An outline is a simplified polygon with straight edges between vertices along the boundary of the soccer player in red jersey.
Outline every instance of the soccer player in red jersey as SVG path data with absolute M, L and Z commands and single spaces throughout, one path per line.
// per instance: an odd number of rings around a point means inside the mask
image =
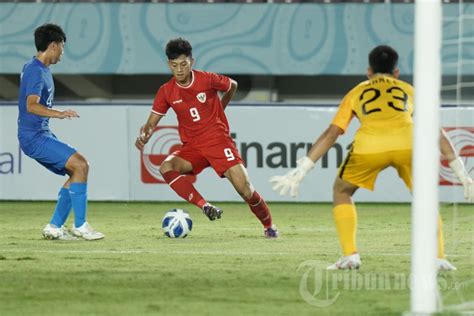
M 212 205 L 205 200 L 185 176 L 187 174 L 197 175 L 204 169 L 211 166 L 220 177 L 226 177 L 232 184 L 236 190 L 248 204 L 251 210 L 264 226 L 264 235 L 269 238 L 278 237 L 278 231 L 272 223 L 272 218 L 268 206 L 264 200 L 255 190 L 251 184 L 245 167 L 233 140 L 229 134 L 229 125 L 224 111 L 237 89 L 237 82 L 225 76 L 209 72 L 193 70 L 192 46 L 187 40 L 179 38 L 168 41 L 166 48 L 166 54 L 168 58 L 168 65 L 172 73 L 173 78 L 160 87 L 155 97 L 152 109 L 146 124 L 142 127 L 134 145 L 141 151 L 150 138 L 154 129 L 171 107 L 177 115 L 179 132 L 183 147 L 169 155 L 160 166 L 160 172 L 167 183 L 179 196 L 200 208 L 211 221 L 221 218 L 222 210 Z M 224 92 L 221 99 L 218 92 Z

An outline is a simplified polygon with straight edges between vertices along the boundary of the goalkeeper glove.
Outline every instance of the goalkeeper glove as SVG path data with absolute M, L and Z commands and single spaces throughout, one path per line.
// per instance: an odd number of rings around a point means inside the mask
M 300 183 L 305 176 L 314 168 L 315 163 L 311 159 L 305 156 L 297 160 L 297 167 L 289 172 L 283 176 L 275 176 L 270 179 L 270 181 L 272 184 L 272 188 L 274 191 L 278 191 L 281 196 L 286 195 L 290 190 L 290 194 L 293 198 L 297 196 Z
M 469 202 L 474 202 L 474 184 L 472 179 L 469 175 L 464 166 L 464 162 L 459 157 L 454 160 L 450 162 L 449 163 L 450 168 L 453 170 L 459 180 L 462 184 L 464 188 L 464 195 L 465 199 Z

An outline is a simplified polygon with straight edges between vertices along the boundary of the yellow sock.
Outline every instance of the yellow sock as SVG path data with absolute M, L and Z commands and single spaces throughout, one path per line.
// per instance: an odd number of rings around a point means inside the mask
M 355 206 L 352 204 L 341 204 L 333 207 L 333 213 L 337 231 L 340 243 L 344 256 L 350 255 L 356 251 L 356 236 L 357 216 Z
M 445 258 L 444 247 L 443 229 L 443 224 L 440 214 L 438 217 L 438 258 L 442 258 L 441 259 Z

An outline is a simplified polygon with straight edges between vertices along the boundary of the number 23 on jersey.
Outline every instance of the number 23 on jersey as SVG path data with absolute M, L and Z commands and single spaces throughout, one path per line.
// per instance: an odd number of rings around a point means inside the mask
M 399 87 L 393 86 L 385 90 L 373 88 L 368 88 L 363 91 L 360 96 L 359 99 L 361 102 L 367 98 L 368 98 L 362 105 L 362 112 L 364 115 L 368 115 L 372 113 L 379 112 L 383 111 L 383 104 L 391 108 L 396 111 L 403 112 L 408 112 L 407 100 L 408 102 L 408 96 L 406 92 Z

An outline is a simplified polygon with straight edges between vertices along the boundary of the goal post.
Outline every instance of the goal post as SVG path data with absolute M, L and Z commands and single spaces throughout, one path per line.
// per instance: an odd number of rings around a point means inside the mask
M 411 261 L 411 314 L 424 314 L 436 312 L 438 308 L 438 295 L 436 261 L 437 245 L 438 190 L 439 172 L 439 132 L 441 88 L 441 52 L 442 8 L 441 0 L 417 0 L 415 4 L 415 40 L 414 85 L 415 91 L 414 102 L 415 106 L 414 123 L 413 168 L 412 236 Z

